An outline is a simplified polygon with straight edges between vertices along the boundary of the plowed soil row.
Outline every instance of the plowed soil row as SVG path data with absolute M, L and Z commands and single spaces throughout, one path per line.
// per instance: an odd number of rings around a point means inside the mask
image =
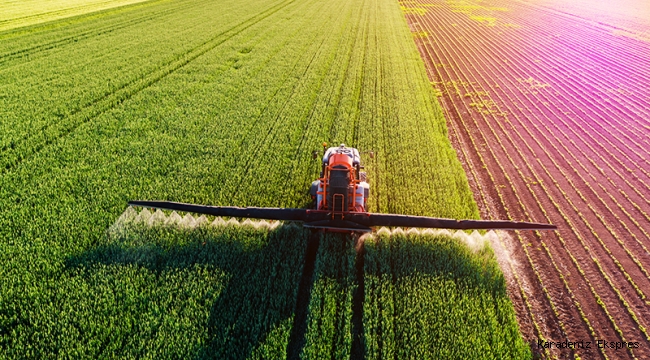
M 504 218 L 526 221 L 551 222 L 558 225 L 560 231 L 539 233 L 520 232 L 502 241 L 510 255 L 510 264 L 502 264 L 511 275 L 510 293 L 516 305 L 521 329 L 535 351 L 548 357 L 625 358 L 650 358 L 650 251 L 650 88 L 650 44 L 643 37 L 650 25 L 634 20 L 634 27 L 625 28 L 627 23 L 604 23 L 596 21 L 591 14 L 509 0 L 491 2 L 418 0 L 400 3 L 447 116 L 450 136 L 468 175 L 483 217 L 491 219 Z M 591 348 L 564 349 L 539 347 L 539 341 L 591 341 Z M 633 342 L 633 348 L 610 349 L 599 342 Z

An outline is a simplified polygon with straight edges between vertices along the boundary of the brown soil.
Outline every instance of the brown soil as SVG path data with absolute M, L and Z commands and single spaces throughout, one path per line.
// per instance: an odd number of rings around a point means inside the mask
M 650 166 L 650 44 L 633 37 L 620 35 L 625 25 L 600 23 L 588 17 L 511 0 L 492 1 L 489 6 L 482 3 L 420 0 L 405 3 L 401 6 L 426 9 L 426 13 L 407 11 L 405 15 L 434 86 L 443 93 L 440 100 L 447 117 L 450 138 L 465 169 L 483 218 L 546 222 L 558 225 L 558 232 L 518 232 L 502 238 L 502 243 L 511 261 L 499 261 L 508 275 L 509 291 L 517 312 L 521 331 L 535 353 L 542 357 L 572 358 L 576 354 L 584 358 L 650 358 L 650 341 L 646 330 L 650 326 Z M 591 341 L 591 349 L 544 349 L 537 346 L 539 340 L 560 342 L 568 339 L 572 342 Z M 636 343 L 633 349 L 598 348 L 597 340 Z

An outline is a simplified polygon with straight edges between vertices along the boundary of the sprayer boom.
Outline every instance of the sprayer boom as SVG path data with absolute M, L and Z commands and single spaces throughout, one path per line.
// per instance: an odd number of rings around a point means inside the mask
M 162 201 L 130 201 L 128 205 L 151 208 L 194 213 L 225 217 L 262 219 L 303 222 L 303 226 L 313 228 L 321 228 L 333 231 L 341 230 L 347 232 L 366 232 L 371 231 L 373 227 L 379 227 L 438 228 L 468 230 L 480 229 L 523 230 L 553 230 L 557 229 L 556 225 L 526 222 L 483 220 L 461 220 L 407 215 L 349 212 L 338 212 L 322 210 L 289 208 L 233 207 L 221 207 Z

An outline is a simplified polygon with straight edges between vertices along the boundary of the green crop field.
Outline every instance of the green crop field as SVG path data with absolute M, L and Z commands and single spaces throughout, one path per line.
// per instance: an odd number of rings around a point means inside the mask
M 197 222 L 189 216 L 176 222 L 159 212 L 152 215 L 145 211 L 136 216 L 134 212 L 125 212 L 106 232 L 104 245 L 65 260 L 68 281 L 60 286 L 57 302 L 48 306 L 57 307 L 69 303 L 71 308 L 58 314 L 55 319 L 48 319 L 57 308 L 42 312 L 44 326 L 40 348 L 32 349 L 36 356 L 59 353 L 68 356 L 94 358 L 108 355 L 115 358 L 164 357 L 265 358 L 282 356 L 286 352 L 308 236 L 306 231 L 296 226 L 282 226 L 271 232 L 267 227 L 226 223 L 220 226 Z
M 365 289 L 364 312 L 364 335 L 368 359 L 390 358 L 445 359 L 501 359 L 505 358 L 518 359 L 531 358 L 530 350 L 522 340 L 516 326 L 516 320 L 507 294 L 503 274 L 494 260 L 494 255 L 487 242 L 479 241 L 470 248 L 458 238 L 428 230 L 422 233 L 405 233 L 399 230 L 390 233 L 381 229 L 378 235 L 365 241 L 364 285 Z
M 186 226 L 177 221 L 120 221 L 129 199 L 157 199 L 218 205 L 304 207 L 311 203 L 306 190 L 321 168 L 309 155 L 324 141 L 376 152 L 375 159 L 364 159 L 371 188 L 369 211 L 475 219 L 479 215 L 462 169 L 447 138 L 445 121 L 398 3 L 391 0 L 185 0 L 153 0 L 0 31 L 0 358 L 279 358 L 295 353 L 304 358 L 342 358 L 362 352 L 367 355 L 413 350 L 409 357 L 438 356 L 435 343 L 417 343 L 401 348 L 413 331 L 431 331 L 427 336 L 462 342 L 457 333 L 479 337 L 466 346 L 489 337 L 494 343 L 490 357 L 517 356 L 523 351 L 512 309 L 491 251 L 477 254 L 454 248 L 453 252 L 472 265 L 445 268 L 451 273 L 435 273 L 449 262 L 448 239 L 423 237 L 413 251 L 422 252 L 423 275 L 411 275 L 409 268 L 386 269 L 386 253 L 367 251 L 382 270 L 371 268 L 364 278 L 394 274 L 383 286 L 397 294 L 413 291 L 436 302 L 412 310 L 370 286 L 365 299 L 358 299 L 361 278 L 353 240 L 337 234 L 319 238 L 303 320 L 296 316 L 298 295 L 310 234 L 287 224 L 268 230 L 236 225 Z M 436 320 L 449 326 L 440 309 L 463 313 L 466 303 L 477 298 L 484 317 L 456 325 L 459 332 L 438 331 Z M 392 334 L 373 330 L 376 321 L 393 322 Z M 444 297 L 432 284 L 437 275 L 444 280 Z M 433 322 L 424 327 L 406 321 L 414 316 Z M 474 347 L 454 354 L 484 354 Z M 383 303 L 395 309 L 375 316 Z M 477 330 L 476 322 L 491 324 Z M 399 280 L 404 273 L 408 287 Z

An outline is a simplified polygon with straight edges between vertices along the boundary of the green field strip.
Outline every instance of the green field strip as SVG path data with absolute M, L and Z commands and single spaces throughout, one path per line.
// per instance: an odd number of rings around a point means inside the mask
M 517 359 L 531 358 L 530 350 L 520 336 L 514 310 L 506 292 L 505 281 L 487 241 L 472 249 L 457 239 L 445 235 L 380 232 L 377 236 L 365 239 L 365 293 L 363 326 L 366 354 L 367 358 L 471 359 L 482 358 Z
M 100 132 L 102 133 L 106 131 L 111 131 L 106 129 L 105 129 L 101 123 L 97 123 L 99 124 L 94 124 L 92 125 L 96 125 L 98 130 L 101 128 Z M 90 216 L 96 215 L 92 212 L 99 209 L 96 208 L 94 209 L 89 211 L 84 215 L 92 215 Z M 21 231 L 27 229 L 25 230 L 29 230 L 29 226 L 25 226 L 27 227 L 20 227 Z M 60 149 L 54 151 L 54 155 L 55 154 L 59 153 Z M 82 155 L 82 158 L 92 158 L 92 156 L 88 157 Z M 139 167 L 134 165 L 133 169 L 137 169 Z M 30 177 L 35 175 L 34 174 L 30 172 Z M 83 140 L 83 134 L 79 135 Z M 82 145 L 81 144 L 82 148 L 86 148 L 86 146 Z M 202 191 L 197 191 L 193 193 L 199 193 Z M 80 205 L 85 206 L 82 204 L 77 204 L 75 205 Z M 154 139 L 153 143 L 155 144 L 156 142 Z M 183 162 L 183 159 L 178 160 Z M 17 239 L 21 238 L 20 237 L 20 236 L 16 238 Z M 153 139 L 147 139 L 150 141 Z M 77 221 L 73 221 L 74 224 Z M 15 258 L 16 261 L 19 258 Z M 25 200 L 24 198 L 21 200 Z M 72 150 L 75 152 L 77 151 Z M 5 179 L 6 180 L 9 176 Z M 128 146 L 132 144 L 127 145 Z M 74 203 L 73 206 L 75 206 Z M 81 214 L 76 214 L 79 215 Z M 49 218 L 52 219 L 54 218 Z M 18 228 L 13 228 L 16 229 Z
M 339 100 L 344 87 L 345 74 L 348 68 L 347 63 L 351 57 L 354 38 L 351 33 L 345 30 L 353 19 L 353 10 L 349 9 L 345 16 L 341 16 L 339 22 L 344 24 L 341 28 L 341 35 L 337 44 L 333 45 L 336 50 L 332 52 L 326 70 L 327 75 L 322 79 L 315 99 L 304 116 L 306 120 L 301 132 L 295 135 L 300 138 L 295 147 L 295 151 L 292 156 L 295 160 L 284 181 L 287 185 L 283 197 L 284 201 L 296 197 L 302 192 L 301 185 L 319 176 L 321 159 L 314 160 L 299 155 L 318 149 L 319 140 L 330 138 L 328 131 L 335 120 L 335 113 L 339 106 L 333 106 L 331 102 Z
M 379 152 L 379 157 L 366 163 L 370 174 L 380 174 L 373 180 L 373 196 L 369 201 L 370 210 L 384 212 L 400 212 L 420 215 L 431 214 L 448 217 L 477 218 L 478 214 L 461 168 L 454 151 L 448 144 L 445 121 L 426 76 L 425 70 L 407 27 L 397 5 L 381 2 L 364 7 L 372 20 L 369 29 L 367 51 L 361 90 L 360 128 L 359 147 L 371 148 Z M 424 187 L 415 193 L 407 191 L 417 183 Z M 383 19 L 382 26 L 375 25 L 376 19 Z
M 24 37 L 30 37 L 34 40 L 44 38 L 53 38 L 57 37 L 62 38 L 71 34 L 79 33 L 79 29 L 87 24 L 89 29 L 98 25 L 92 22 L 100 19 L 104 20 L 118 14 L 122 16 L 139 9 L 140 15 L 147 14 L 146 10 L 151 7 L 156 6 L 163 2 L 170 3 L 172 0 L 149 0 L 132 4 L 68 17 L 68 18 L 49 21 L 37 24 L 29 25 L 7 30 L 0 31 L 0 41 L 4 41 L 8 39 L 13 39 L 17 46 L 28 46 L 30 43 L 23 43 L 18 40 Z M 119 17 L 113 17 L 114 20 L 119 20 Z
M 154 23 L 161 20 L 163 16 L 167 16 L 165 21 L 173 21 L 174 16 L 180 12 L 186 11 L 199 4 L 199 1 L 181 2 L 166 0 L 142 2 L 132 6 L 126 6 L 116 9 L 80 16 L 74 21 L 68 19 L 51 23 L 43 29 L 39 27 L 30 31 L 26 29 L 13 32 L 0 32 L 0 42 L 3 52 L 0 56 L 0 63 L 6 67 L 23 62 L 25 57 L 33 59 L 46 54 L 48 50 L 54 50 L 71 43 L 77 43 L 81 40 L 92 39 L 98 36 L 106 36 L 124 29 L 149 21 Z
M 242 152 L 240 158 L 224 159 L 225 175 L 226 181 L 217 192 L 232 198 L 241 197 L 259 203 L 268 203 L 280 198 L 268 194 L 281 179 L 268 178 L 271 183 L 262 185 L 266 190 L 259 193 L 262 199 L 249 199 L 257 194 L 239 193 L 243 183 L 252 187 L 249 181 L 257 181 L 268 172 L 263 168 L 264 164 L 256 163 L 261 159 L 274 158 L 268 165 L 272 167 L 291 165 L 283 158 L 287 145 L 285 136 L 278 144 L 272 141 L 278 132 L 287 133 L 287 118 L 281 113 L 290 104 L 291 98 L 301 84 L 303 75 L 312 57 L 319 44 L 301 40 L 310 38 L 311 33 L 301 29 L 302 23 L 294 24 L 299 36 L 292 40 L 290 47 L 282 49 L 283 56 L 278 56 L 276 51 L 272 50 L 273 61 L 267 63 L 265 71 L 254 76 L 243 74 L 241 78 L 244 82 L 235 91 L 243 96 L 233 109 L 223 116 L 219 116 L 224 122 L 219 121 L 220 127 L 230 123 L 237 124 L 231 133 L 223 135 L 229 138 L 241 138 L 237 142 L 237 149 Z M 237 161 L 243 170 L 231 175 L 227 169 L 233 161 Z M 267 50 L 253 48 L 252 54 L 263 54 Z M 303 105 L 296 104 L 288 107 L 294 109 Z M 248 65 L 244 64 L 237 74 L 242 69 L 248 69 Z M 298 119 L 297 115 L 291 115 L 290 119 Z M 260 85 L 267 88 L 259 92 Z M 255 79 L 251 84 L 245 82 L 251 79 Z M 307 50 L 303 44 L 310 44 Z M 292 59 L 290 63 L 285 60 Z M 251 109 L 256 112 L 251 114 Z
M 366 59 L 366 53 L 365 49 L 367 41 L 368 23 L 368 13 L 362 10 L 368 4 L 364 1 L 355 4 L 355 11 L 358 15 L 358 19 L 355 27 L 350 30 L 354 37 L 354 42 L 351 46 L 349 57 L 346 62 L 347 67 L 341 81 L 347 86 L 343 86 L 339 99 L 333 109 L 335 113 L 335 120 L 330 126 L 329 133 L 331 141 L 335 144 L 339 143 L 356 144 L 361 151 L 368 151 L 373 149 L 366 148 L 358 141 L 356 125 L 359 120 L 359 111 L 365 101 L 360 96 L 363 85 L 363 71 Z M 366 158 L 366 163 L 370 160 Z
M 206 223 L 193 228 L 163 223 L 169 219 L 163 216 L 163 221 L 152 226 L 128 217 L 112 226 L 105 237 L 92 249 L 68 258 L 62 277 L 63 284 L 51 289 L 55 293 L 50 302 L 39 303 L 32 313 L 20 313 L 15 319 L 30 318 L 28 323 L 14 321 L 11 330 L 21 334 L 5 347 L 7 357 L 48 357 L 52 355 L 92 358 L 102 357 L 125 358 L 162 356 L 166 358 L 209 357 L 265 358 L 281 356 L 286 349 L 308 233 L 296 226 L 281 226 L 271 230 L 264 227 L 233 225 L 213 226 Z M 39 340 L 39 347 L 25 347 L 33 340 Z M 285 253 L 285 248 L 293 248 L 295 252 Z M 191 336 L 191 341 L 184 341 L 183 336 Z
M 275 156 L 275 162 L 262 164 L 253 161 L 245 168 L 253 170 L 244 175 L 244 181 L 281 183 L 284 177 L 260 179 L 260 175 L 269 174 L 262 169 L 266 167 L 282 166 L 293 167 L 296 159 L 291 158 L 303 136 L 299 124 L 304 123 L 303 117 L 307 118 L 307 111 L 312 107 L 313 99 L 317 94 L 311 87 L 319 87 L 324 75 L 323 73 L 329 66 L 324 57 L 329 52 L 324 52 L 319 48 L 331 49 L 331 43 L 326 43 L 322 41 L 313 41 L 312 45 L 301 53 L 305 60 L 296 62 L 302 66 L 292 69 L 292 74 L 280 93 L 274 94 L 275 98 L 273 102 L 274 109 L 267 108 L 264 117 L 269 120 L 259 122 L 261 134 L 251 136 L 251 139 L 267 139 L 249 142 L 252 147 L 250 159 L 259 158 L 263 159 L 269 156 Z M 307 33 L 305 39 L 309 39 L 313 36 L 322 36 L 330 30 L 316 28 L 317 32 L 311 35 Z M 281 201 L 283 187 L 278 187 L 277 202 Z M 277 138 L 277 132 L 287 134 L 281 138 Z M 318 142 L 318 134 L 314 140 Z
M 33 63 L 26 60 L 18 71 L 3 70 L 1 74 L 7 97 L 3 101 L 3 128 L 2 147 L 3 151 L 16 145 L 24 137 L 29 136 L 29 132 L 58 121 L 85 106 L 90 106 L 100 98 L 109 96 L 141 75 L 133 74 L 133 68 L 123 71 L 125 63 L 138 62 L 131 58 L 119 58 L 111 64 L 111 61 L 104 62 L 100 68 L 109 70 L 103 74 L 94 66 L 88 66 L 100 59 L 98 55 L 86 56 L 81 64 L 69 65 L 71 57 L 76 64 L 78 56 L 73 52 L 64 52 L 62 53 L 69 61 L 56 58 L 48 63 Z M 120 44 L 118 49 L 124 48 L 123 41 L 119 41 L 111 45 Z M 41 68 L 50 68 L 49 72 L 42 74 Z M 98 52 L 103 57 L 112 52 Z M 67 88 L 70 90 L 61 94 L 61 88 Z M 149 65 L 151 72 L 157 67 Z M 80 85 L 70 89 L 73 84 Z M 107 69 L 111 65 L 115 67 Z
M 48 57 L 41 59 L 25 59 L 16 67 L 3 68 L 0 74 L 2 89 L 7 95 L 2 100 L 4 113 L 2 119 L 3 134 L 1 148 L 9 148 L 35 128 L 61 120 L 139 80 L 178 60 L 205 45 L 220 35 L 228 35 L 227 31 L 242 25 L 238 15 L 246 15 L 236 12 L 224 18 L 226 24 L 214 26 L 205 15 L 201 16 L 196 7 L 203 3 L 199 2 L 182 13 L 171 13 L 164 17 L 158 17 L 147 23 L 122 31 L 104 36 L 96 36 L 80 44 L 75 43 L 59 48 L 54 52 L 47 52 Z M 198 17 L 195 24 L 188 26 L 181 20 L 185 17 Z M 176 28 L 181 32 L 160 32 L 165 28 Z M 160 41 L 169 44 L 161 50 Z M 29 106 L 25 105 L 24 99 L 29 99 Z M 178 18 L 170 22 L 170 15 Z M 45 74 L 40 69 L 49 69 Z
M 304 63 L 304 69 L 298 69 L 297 78 L 301 80 L 295 82 L 290 94 L 284 95 L 284 100 L 277 113 L 268 122 L 272 126 L 265 137 L 257 146 L 257 150 L 265 151 L 276 155 L 276 161 L 272 163 L 266 162 L 259 162 L 260 157 L 253 157 L 254 161 L 248 162 L 244 174 L 244 181 L 248 181 L 254 186 L 260 186 L 265 183 L 278 184 L 272 187 L 279 191 L 271 197 L 278 196 L 277 206 L 287 206 L 283 194 L 285 187 L 281 185 L 285 182 L 282 177 L 270 176 L 264 176 L 270 173 L 265 169 L 280 165 L 287 168 L 292 168 L 299 158 L 295 149 L 299 148 L 301 141 L 304 136 L 305 124 L 310 124 L 313 120 L 308 117 L 308 112 L 314 105 L 321 88 L 323 81 L 332 65 L 332 49 L 335 49 L 335 36 L 324 36 L 321 42 L 314 41 L 314 51 Z M 314 138 L 308 140 L 312 147 L 324 134 L 316 134 Z M 325 35 L 330 35 L 335 29 L 322 28 L 319 32 Z M 302 153 L 311 151 L 304 148 Z M 234 199 L 238 199 L 236 191 Z M 287 119 L 296 119 L 291 122 Z M 339 23 L 330 23 L 336 25 Z M 290 169 L 287 174 L 291 173 Z
M 4 53 L 0 55 L 0 65 L 7 67 L 11 66 L 12 62 L 17 63 L 23 62 L 25 57 L 32 59 L 48 50 L 55 49 L 64 45 L 94 37 L 104 35 L 137 25 L 147 21 L 156 20 L 165 15 L 169 15 L 182 9 L 178 6 L 170 7 L 155 6 L 151 12 L 145 13 L 139 12 L 131 14 L 119 14 L 123 16 L 114 16 L 109 19 L 102 19 L 102 27 L 95 23 L 88 28 L 76 27 L 71 34 L 59 34 L 53 35 L 49 33 L 37 37 L 31 34 L 28 35 L 28 42 L 24 42 L 19 38 L 3 39 L 0 33 L 0 40 L 2 42 Z M 89 20 L 93 24 L 94 17 Z M 140 9 L 132 9 L 132 11 L 136 11 Z M 68 27 L 64 28 L 69 31 Z

